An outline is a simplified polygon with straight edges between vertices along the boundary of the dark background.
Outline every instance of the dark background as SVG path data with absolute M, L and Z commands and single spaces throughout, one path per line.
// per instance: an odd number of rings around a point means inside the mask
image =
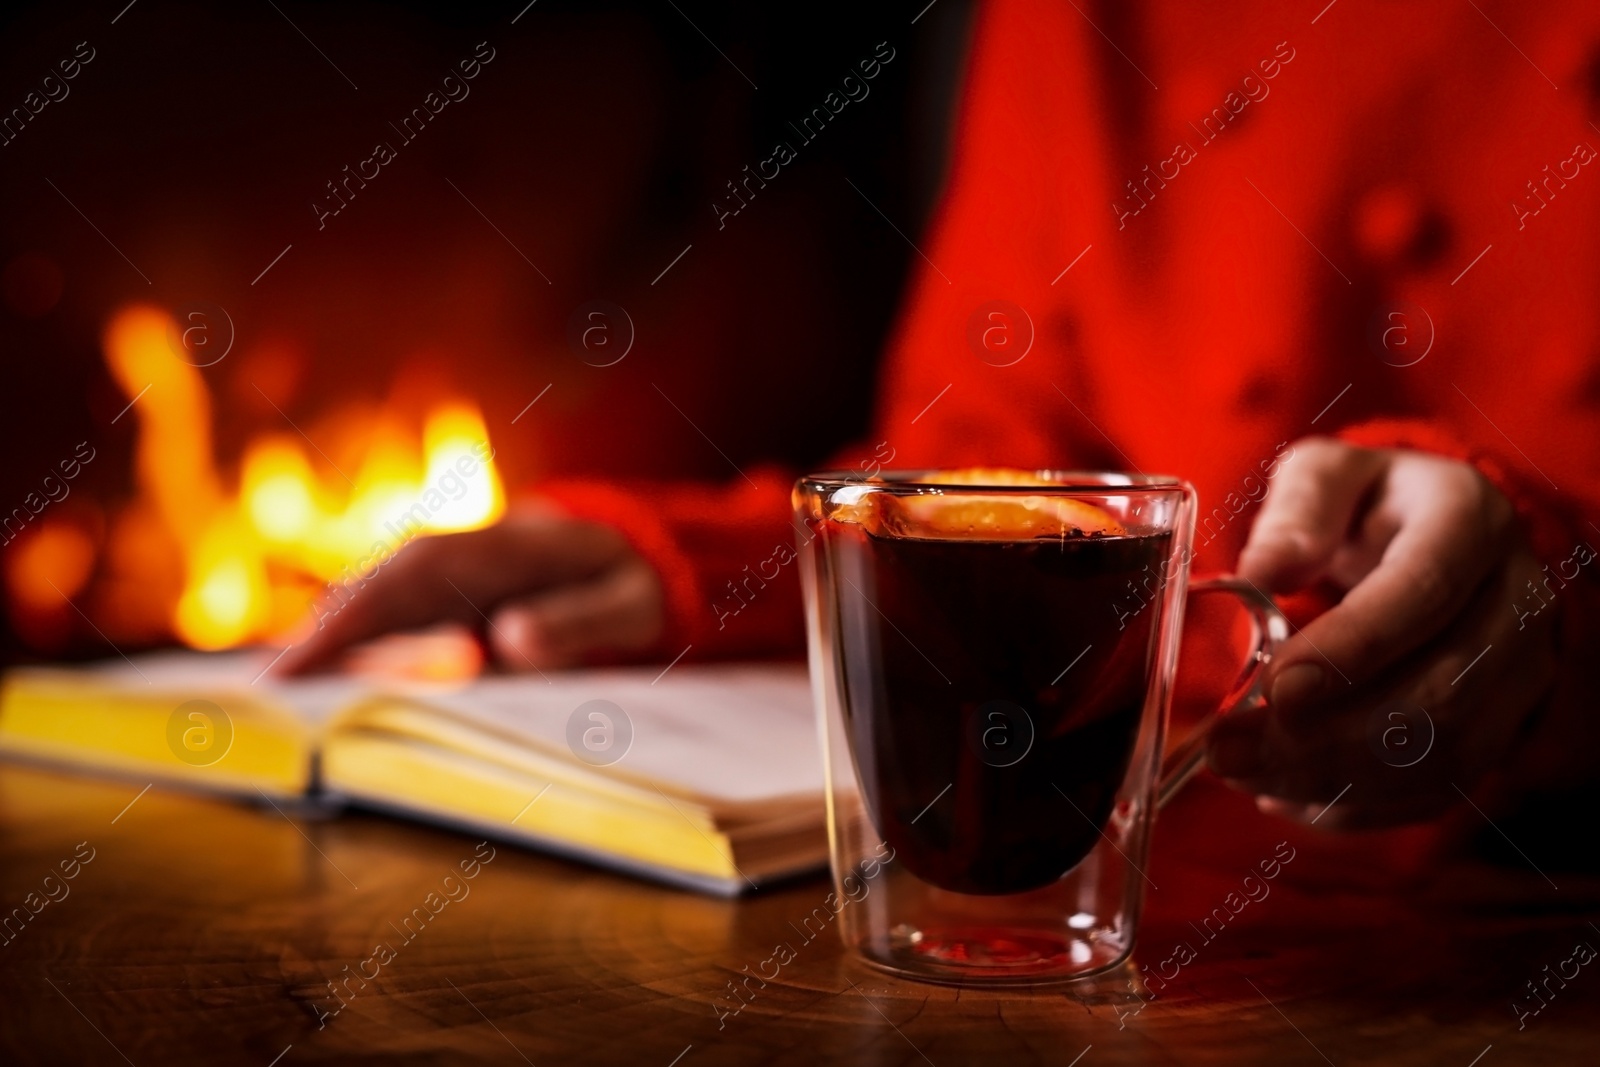
M 889 328 L 912 250 L 884 217 L 915 240 L 938 192 L 970 12 L 960 0 L 909 4 L 559 3 L 488 5 L 247 3 L 224 5 L 122 0 L 85 7 L 8 5 L 0 20 L 0 109 L 9 112 L 84 41 L 95 57 L 0 153 L 0 395 L 4 395 L 0 509 L 8 512 L 84 439 L 99 453 L 72 488 L 80 504 L 105 508 L 128 498 L 136 418 L 110 422 L 128 402 L 105 371 L 99 335 L 112 311 L 136 300 L 172 309 L 199 300 L 227 309 L 237 336 L 227 359 L 203 371 L 215 403 L 217 460 L 227 472 L 250 437 L 316 421 L 354 399 L 418 413 L 445 394 L 472 397 L 482 408 L 510 486 L 529 487 L 550 474 L 726 478 L 733 472 L 705 437 L 740 465 L 768 459 L 804 467 L 865 430 L 878 351 Z M 611 368 L 585 366 L 566 342 L 573 310 L 597 298 L 626 307 L 638 334 L 629 357 Z M 789 129 L 885 40 L 897 55 L 814 142 L 803 145 Z M 494 60 L 409 144 L 391 129 L 485 40 Z M 720 231 L 712 204 L 781 138 L 800 156 Z M 382 139 L 399 155 L 320 231 L 311 204 Z M 107 654 L 87 632 L 61 653 Z M 23 647 L 9 623 L 3 652 L 13 659 Z M 550 392 L 514 426 L 510 420 L 548 384 Z

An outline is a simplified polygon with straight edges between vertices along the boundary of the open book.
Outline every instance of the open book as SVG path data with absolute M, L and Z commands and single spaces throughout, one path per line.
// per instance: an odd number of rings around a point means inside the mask
M 77 668 L 29 668 L 8 672 L 0 700 L 0 754 L 256 799 L 302 798 L 347 803 L 458 827 L 706 891 L 731 895 L 826 863 L 822 771 L 808 685 L 803 667 L 738 665 L 555 672 L 540 676 L 487 677 L 454 686 L 390 683 L 339 677 L 275 680 L 258 654 L 165 653 Z

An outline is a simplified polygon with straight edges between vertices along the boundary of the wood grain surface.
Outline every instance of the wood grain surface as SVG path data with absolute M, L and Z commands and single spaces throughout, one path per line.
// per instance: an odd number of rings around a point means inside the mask
M 1600 946 L 1600 880 L 1508 851 L 1505 863 L 1445 858 L 1437 830 L 1337 838 L 1267 819 L 1246 799 L 1203 781 L 1164 814 L 1156 838 L 1147 915 L 1133 966 L 1107 978 L 1049 990 L 996 993 L 893 980 L 848 958 L 831 932 L 805 943 L 788 924 L 820 905 L 830 885 L 815 877 L 738 901 L 709 900 L 499 845 L 468 883 L 459 865 L 476 857 L 474 839 L 350 812 L 332 819 L 17 766 L 0 767 L 0 907 L 32 915 L 8 928 L 0 955 L 0 1062 L 140 1065 L 356 1063 L 640 1064 L 658 1067 L 759 1063 L 968 1064 L 1428 1064 L 1595 1063 L 1600 1057 L 1600 965 L 1548 983 L 1579 942 Z M 1221 926 L 1197 927 L 1282 841 L 1295 854 L 1262 896 Z M 796 957 L 734 1013 L 726 984 L 755 969 L 784 941 Z M 1137 983 L 1140 968 L 1160 969 L 1182 942 L 1187 960 L 1164 987 Z M 1535 1002 L 1526 982 L 1550 991 Z M 337 1000 L 327 983 L 347 979 Z

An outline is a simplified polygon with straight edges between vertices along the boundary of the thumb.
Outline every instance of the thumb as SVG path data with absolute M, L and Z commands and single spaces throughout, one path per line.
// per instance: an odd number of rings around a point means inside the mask
M 656 643 L 665 628 L 665 611 L 663 587 L 653 569 L 639 557 L 631 557 L 593 578 L 564 585 L 504 604 L 493 613 L 487 638 L 498 663 L 510 671 L 576 666 L 591 654 L 606 652 L 641 652 Z
M 1388 462 L 1384 452 L 1350 446 L 1327 438 L 1312 438 L 1297 443 L 1291 456 L 1285 460 L 1273 480 L 1238 561 L 1238 575 L 1273 593 L 1295 592 L 1317 579 L 1346 539 L 1361 505 Z

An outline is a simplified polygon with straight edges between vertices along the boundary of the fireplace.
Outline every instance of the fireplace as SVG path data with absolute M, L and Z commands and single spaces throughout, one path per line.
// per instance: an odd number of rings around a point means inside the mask
M 131 497 L 94 504 L 72 496 L 71 481 L 100 454 L 85 441 L 3 520 L 11 614 L 24 639 L 40 651 L 52 651 L 72 628 L 80 599 L 91 607 L 80 617 L 114 645 L 174 642 L 208 651 L 277 640 L 303 623 L 314 600 L 360 574 L 370 574 L 416 536 L 480 528 L 504 512 L 506 495 L 487 427 L 475 403 L 441 395 L 417 417 L 367 401 L 333 402 L 306 427 L 278 408 L 282 429 L 251 435 L 231 462 L 218 458 L 213 424 L 220 410 L 210 392 L 196 344 L 173 314 L 155 306 L 131 303 L 115 311 L 102 334 L 106 368 L 127 399 L 117 418 L 136 422 Z M 264 402 L 278 407 L 257 383 Z

